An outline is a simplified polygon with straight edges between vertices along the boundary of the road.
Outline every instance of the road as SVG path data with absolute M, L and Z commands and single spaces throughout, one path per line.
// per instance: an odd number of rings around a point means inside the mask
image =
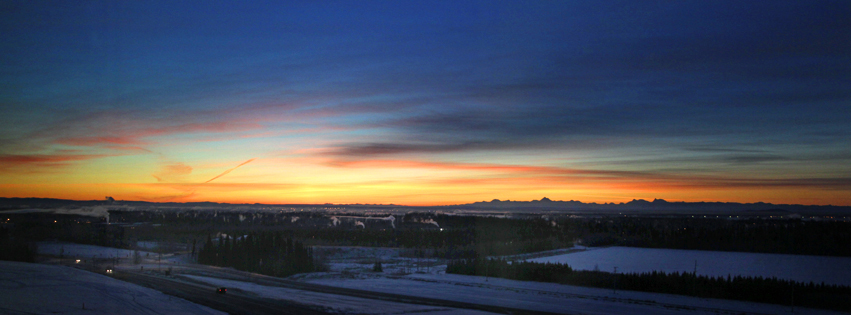
M 709 314 L 734 314 L 767 315 L 760 312 L 733 310 L 721 308 L 688 305 L 615 297 L 609 297 L 596 295 L 561 293 L 562 296 L 567 296 L 582 301 L 601 301 L 596 306 L 589 309 L 576 305 L 578 309 L 573 311 L 563 310 L 557 313 L 477 303 L 473 303 L 424 297 L 339 287 L 295 281 L 261 275 L 251 274 L 247 280 L 246 275 L 223 273 L 217 277 L 241 281 L 251 282 L 267 286 L 274 286 L 318 292 L 379 300 L 395 302 L 476 310 L 504 314 L 524 314 L 535 315 L 600 313 L 605 314 L 630 314 L 626 312 L 614 311 L 609 312 L 605 309 L 615 305 L 637 306 L 636 311 L 656 313 L 678 313 L 682 311 Z
M 167 294 L 182 298 L 192 302 L 210 307 L 233 315 L 252 314 L 331 314 L 321 310 L 307 306 L 280 300 L 262 298 L 230 289 L 227 294 L 217 294 L 214 287 L 209 287 L 197 284 L 188 283 L 165 277 L 141 273 L 124 271 L 117 274 L 115 278 L 152 288 Z
M 491 296 L 492 292 L 472 285 L 469 292 L 465 290 L 451 300 L 423 297 L 421 293 L 433 289 L 423 288 L 400 294 L 401 291 L 387 291 L 383 292 L 362 290 L 356 287 L 340 287 L 288 280 L 224 268 L 194 264 L 175 264 L 168 267 L 175 276 L 166 276 L 161 272 L 146 268 L 145 272 L 127 265 L 119 266 L 113 277 L 152 288 L 161 292 L 232 314 L 328 314 L 339 309 L 326 309 L 322 303 L 303 304 L 298 300 L 281 300 L 261 297 L 255 293 L 232 288 L 224 295 L 215 293 L 215 286 L 179 274 L 194 275 L 256 284 L 271 287 L 277 287 L 340 296 L 346 296 L 364 299 L 445 308 L 466 309 L 505 314 L 627 314 L 631 313 L 652 314 L 668 313 L 672 314 L 689 313 L 714 314 L 767 314 L 775 312 L 745 305 L 737 306 L 714 305 L 703 303 L 685 303 L 677 300 L 673 302 L 604 295 L 590 295 L 582 293 L 543 291 L 536 295 L 558 295 L 549 299 L 543 298 L 535 299 L 536 303 L 553 303 L 549 305 L 569 305 L 569 308 L 546 308 L 551 312 L 530 310 L 539 308 L 529 303 L 528 296 Z M 538 292 L 533 289 L 525 289 L 532 293 Z M 376 301 L 375 308 L 382 304 Z M 409 289 L 418 287 L 407 285 Z M 82 267 L 75 264 L 70 265 L 76 267 Z
M 489 305 L 423 297 L 371 291 L 322 285 L 288 280 L 264 276 L 256 276 L 251 279 L 253 283 L 269 286 L 275 286 L 324 293 L 395 302 L 424 305 L 477 310 L 495 313 L 506 314 L 551 315 L 556 313 L 533 311 L 522 309 Z
M 226 294 L 215 294 L 215 287 L 192 283 L 158 275 L 126 270 L 117 273 L 115 278 L 153 288 L 167 294 L 183 298 L 187 300 L 232 314 L 329 314 L 320 309 L 284 301 L 257 297 L 257 296 L 231 290 Z M 551 315 L 556 313 L 545 312 L 464 302 L 397 294 L 370 291 L 300 282 L 201 265 L 190 266 L 184 265 L 181 269 L 181 273 L 198 273 L 219 278 L 249 282 L 267 286 L 272 286 L 331 294 L 402 303 L 477 310 L 503 314 L 534 315 Z

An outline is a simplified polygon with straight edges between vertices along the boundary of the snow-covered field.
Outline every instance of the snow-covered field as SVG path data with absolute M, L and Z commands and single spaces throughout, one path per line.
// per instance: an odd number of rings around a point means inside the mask
M 154 290 L 110 278 L 102 275 L 62 266 L 0 261 L 0 314 L 226 314 L 215 310 L 164 294 Z
M 129 263 L 134 257 L 134 250 L 113 248 L 90 245 L 59 242 L 39 242 L 37 246 L 39 255 L 48 255 L 57 257 L 62 256 L 66 258 L 73 258 L 85 260 L 93 258 L 99 259 L 112 258 L 118 258 L 120 263 Z M 159 253 L 138 250 L 142 263 L 145 267 L 156 265 L 160 263 L 165 266 L 192 262 L 186 255 L 164 254 L 161 257 Z
M 133 250 L 103 247 L 99 246 L 57 242 L 38 242 L 38 253 L 42 255 L 49 255 L 58 256 L 63 255 L 69 258 L 80 258 L 84 259 L 91 258 L 128 258 L 133 256 Z
M 314 256 L 326 263 L 332 273 L 341 273 L 348 276 L 355 276 L 360 273 L 371 273 L 376 261 L 381 262 L 383 273 L 390 274 L 427 273 L 445 271 L 445 262 L 439 259 L 431 258 L 414 258 L 413 250 L 408 249 L 373 247 L 352 247 L 330 246 L 316 246 L 314 250 Z
M 548 257 L 529 259 L 529 261 L 542 262 L 565 263 L 577 270 L 592 270 L 596 268 L 602 271 L 612 272 L 616 266 L 619 273 L 627 273 L 659 271 L 670 272 L 693 272 L 697 261 L 697 274 L 701 275 L 725 277 L 731 275 L 774 277 L 802 282 L 811 282 L 851 286 L 851 257 L 833 257 L 712 251 L 616 247 L 607 248 L 591 248 L 584 251 Z
M 314 250 L 323 253 L 330 268 L 330 272 L 294 275 L 291 279 L 332 286 L 484 304 L 549 312 L 575 314 L 738 314 L 744 313 L 773 314 L 787 314 L 792 310 L 787 306 L 725 300 L 707 299 L 665 294 L 613 290 L 545 283 L 445 274 L 445 266 L 438 260 L 419 260 L 405 257 L 405 250 L 389 248 L 345 247 L 325 247 Z M 592 249 L 583 252 L 581 248 L 545 252 L 528 255 L 549 254 L 561 257 L 597 251 L 603 249 Z M 795 313 L 816 314 L 840 314 L 829 311 L 796 308 Z M 382 261 L 384 272 L 378 273 L 371 271 L 376 258 Z M 581 251 L 565 255 L 558 255 L 573 250 Z M 427 269 L 421 265 L 430 265 Z
M 445 261 L 411 258 L 412 252 L 404 249 L 357 247 L 317 247 L 313 250 L 326 261 L 330 271 L 295 275 L 289 279 L 333 286 L 558 313 L 577 314 L 789 314 L 791 309 L 787 306 L 736 301 L 705 299 L 665 294 L 611 290 L 545 283 L 445 274 Z M 42 277 L 30 276 L 25 272 L 12 271 L 4 265 L 0 265 L 0 305 L 10 305 L 14 307 L 0 306 L 0 313 L 16 313 L 32 308 L 38 313 L 72 313 L 83 312 L 77 298 L 69 298 L 80 291 L 85 300 L 97 300 L 104 304 L 85 304 L 88 311 L 96 305 L 101 313 L 128 313 L 117 307 L 132 307 L 137 314 L 146 312 L 142 301 L 157 301 L 155 295 L 167 301 L 169 297 L 156 292 L 140 293 L 113 283 L 136 287 L 110 278 L 65 267 L 36 265 L 40 268 L 58 268 L 65 273 Z M 578 269 L 594 269 L 595 265 L 604 272 L 618 264 L 618 271 L 632 272 L 653 270 L 690 271 L 694 269 L 694 260 L 698 259 L 698 273 L 707 274 L 710 270 L 709 262 L 728 268 L 721 271 L 741 268 L 737 274 L 762 275 L 757 272 L 769 265 L 783 265 L 782 255 L 641 249 L 612 247 L 598 248 L 562 255 L 563 250 L 546 253 L 556 256 L 529 259 L 565 262 Z M 448 315 L 476 313 L 472 311 L 373 300 L 259 285 L 248 281 L 237 281 L 212 277 L 201 274 L 179 276 L 215 285 L 238 289 L 266 297 L 320 306 L 339 313 L 377 314 L 418 313 Z M 67 255 L 80 255 L 87 257 L 132 257 L 132 251 L 77 244 L 41 243 L 38 251 L 55 255 L 62 251 Z M 64 309 L 49 309 L 45 306 L 31 304 L 47 290 L 63 296 L 56 300 Z M 795 313 L 824 315 L 841 313 L 821 310 L 795 308 Z M 168 257 L 176 264 L 188 269 L 194 268 L 184 256 Z M 806 267 L 817 269 L 824 267 L 826 257 L 815 257 L 815 261 L 797 262 L 815 264 Z M 187 305 L 189 311 L 163 304 L 176 309 L 159 312 L 168 314 L 197 312 Z M 385 272 L 372 272 L 375 261 L 381 261 Z M 138 268 L 123 258 L 124 268 Z M 47 279 L 49 285 L 34 281 L 29 279 Z M 763 264 L 760 268 L 748 268 L 752 264 Z M 849 260 L 840 260 L 846 266 L 851 266 Z M 655 267 L 647 270 L 638 268 L 649 265 Z M 53 290 L 54 283 L 61 288 Z M 31 270 L 32 274 L 44 272 Z
M 153 250 L 159 248 L 159 243 L 157 242 L 143 241 L 137 241 L 136 244 L 136 248 L 149 250 Z
M 683 315 L 710 314 L 790 314 L 791 308 L 787 306 L 727 300 L 707 299 L 665 294 L 613 290 L 544 283 L 448 274 L 413 274 L 401 277 L 376 276 L 356 278 L 339 278 L 329 277 L 303 278 L 308 282 L 332 286 L 467 302 L 566 314 L 679 314 Z M 795 308 L 795 314 L 844 314 L 837 312 L 811 309 Z

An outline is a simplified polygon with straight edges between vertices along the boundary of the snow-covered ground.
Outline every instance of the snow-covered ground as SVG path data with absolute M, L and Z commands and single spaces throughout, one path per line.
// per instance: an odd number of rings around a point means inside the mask
M 0 261 L 0 313 L 5 314 L 182 314 L 226 314 L 221 312 L 161 293 L 157 291 L 107 277 L 102 275 L 62 266 Z
M 128 264 L 134 259 L 134 251 L 138 253 L 141 260 L 141 264 L 147 268 L 155 266 L 160 266 L 165 267 L 172 265 L 190 263 L 191 259 L 185 254 L 176 254 L 170 253 L 161 255 L 158 253 L 139 250 L 123 249 L 105 247 L 93 245 L 78 244 L 62 242 L 39 242 L 37 245 L 39 255 L 48 255 L 56 257 L 62 256 L 68 259 L 80 259 L 84 261 L 94 258 L 96 259 L 119 258 L 119 263 Z
M 697 261 L 697 274 L 701 275 L 726 277 L 730 275 L 774 277 L 802 282 L 811 282 L 851 286 L 851 257 L 834 257 L 713 251 L 617 247 L 607 248 L 593 248 L 583 251 L 548 257 L 529 259 L 529 261 L 542 262 L 564 263 L 578 270 L 598 270 L 612 272 L 616 266 L 619 273 L 635 273 L 656 271 L 673 272 L 693 272 Z
M 787 306 L 737 301 L 698 298 L 665 294 L 601 289 L 546 283 L 445 274 L 445 266 L 440 260 L 408 258 L 404 249 L 352 247 L 326 247 L 314 250 L 325 256 L 330 272 L 294 275 L 291 279 L 326 285 L 442 299 L 477 303 L 558 313 L 603 314 L 690 314 L 729 313 L 788 314 L 792 309 Z M 533 257 L 548 254 L 556 256 L 528 260 L 554 259 L 618 248 L 590 248 L 581 247 L 526 255 Z M 829 311 L 795 308 L 795 312 L 810 314 L 839 314 Z M 375 259 L 381 259 L 384 273 L 371 272 Z M 590 271 L 596 265 L 602 270 L 606 265 L 598 261 L 587 266 Z M 669 251 L 666 258 L 677 257 L 678 250 L 662 250 Z M 677 271 L 690 271 L 694 269 L 694 260 L 692 257 L 690 269 L 677 269 Z M 725 259 L 736 259 L 732 257 L 716 256 Z M 619 255 L 615 249 L 609 255 Z M 702 269 L 699 261 L 698 272 Z M 576 251 L 569 254 L 562 253 Z
M 429 273 L 445 271 L 445 261 L 434 258 L 414 258 L 414 250 L 407 249 L 376 247 L 355 247 L 333 246 L 318 246 L 313 248 L 315 257 L 324 262 L 328 266 L 331 273 L 341 273 L 346 276 L 356 276 L 360 273 L 371 273 L 376 262 L 381 262 L 383 272 L 389 274 Z
M 158 242 L 144 241 L 137 241 L 136 244 L 136 248 L 150 250 L 154 250 L 159 248 L 160 246 Z
M 133 256 L 133 250 L 103 247 L 99 246 L 78 244 L 59 242 L 38 242 L 38 254 L 45 255 L 59 256 L 62 255 L 69 258 L 79 258 L 83 259 L 94 258 L 128 258 Z M 143 256 L 146 252 L 142 252 Z
M 664 294 L 612 290 L 545 283 L 445 274 L 445 262 L 437 259 L 416 259 L 410 250 L 390 248 L 348 247 L 315 247 L 313 251 L 327 263 L 329 271 L 291 276 L 290 279 L 333 286 L 541 311 L 572 314 L 772 314 L 789 314 L 792 308 L 786 306 L 737 301 L 706 299 Z M 400 313 L 455 314 L 475 314 L 471 311 L 381 301 L 258 285 L 256 283 L 209 277 L 213 274 L 196 273 L 179 275 L 192 280 L 252 292 L 261 296 L 320 306 L 341 313 L 378 314 Z M 661 250 L 657 263 L 650 263 L 656 270 L 677 271 L 691 271 L 694 267 L 694 260 L 698 259 L 698 274 L 710 271 L 707 261 L 716 261 L 735 269 L 737 264 L 746 271 L 746 264 L 777 264 L 782 261 L 773 255 L 759 254 Z M 652 249 L 614 248 L 587 249 L 562 256 L 563 250 L 546 253 L 557 256 L 529 260 L 559 260 L 579 269 L 593 269 L 595 265 L 601 270 L 606 270 L 618 263 L 618 271 L 644 271 L 640 269 L 630 270 L 629 261 L 649 259 L 656 254 Z M 122 250 L 86 245 L 51 243 L 41 243 L 38 251 L 55 255 L 64 250 L 65 255 L 81 255 L 85 257 L 132 257 L 132 250 Z M 122 293 L 121 289 L 103 289 L 101 285 L 88 285 L 88 298 L 115 301 L 112 305 L 132 304 L 132 298 L 140 299 L 141 293 Z M 193 269 L 185 255 L 165 256 L 163 260 L 179 268 Z M 5 272 L 0 291 L 0 305 L 5 305 L 10 296 L 3 291 L 16 286 L 16 279 L 8 280 Z M 841 313 L 821 310 L 795 308 L 795 313 L 822 315 Z M 41 291 L 33 283 L 30 290 L 14 293 L 37 297 Z M 146 261 L 145 270 L 158 267 L 153 252 Z M 85 273 L 94 282 L 117 280 L 95 274 Z M 583 263 L 572 258 L 589 254 L 601 255 Z M 120 263 L 125 268 L 139 268 L 128 258 L 123 258 Z M 384 272 L 372 272 L 375 261 L 381 261 Z M 825 257 L 816 257 L 814 270 L 823 266 Z M 0 313 L 16 313 L 24 307 L 11 310 L 0 308 Z M 44 266 L 77 272 L 82 272 L 71 268 Z M 76 299 L 65 298 L 71 302 L 59 302 L 72 305 Z M 685 261 L 671 266 L 670 260 Z M 49 313 L 52 309 L 44 309 L 36 313 Z M 627 254 L 632 250 L 639 250 L 632 256 Z M 181 313 L 177 310 L 162 313 Z M 75 313 L 70 309 L 61 313 Z M 711 258 L 700 258 L 707 253 Z M 79 279 L 76 275 L 65 277 Z
M 681 314 L 685 315 L 706 314 L 790 314 L 791 308 L 787 306 L 727 300 L 707 299 L 665 294 L 628 291 L 621 291 L 544 283 L 448 274 L 413 274 L 402 277 L 377 276 L 353 278 L 319 277 L 302 279 L 308 282 L 340 287 L 475 303 L 540 311 L 569 314 Z M 827 314 L 844 314 L 837 312 L 811 309 L 795 308 L 795 313 L 816 315 Z

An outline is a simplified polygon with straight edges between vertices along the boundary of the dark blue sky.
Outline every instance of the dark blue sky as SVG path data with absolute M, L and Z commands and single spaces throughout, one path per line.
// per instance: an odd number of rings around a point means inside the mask
M 26 194 L 36 181 L 140 184 L 170 182 L 157 175 L 175 165 L 194 166 L 171 183 L 200 182 L 222 165 L 257 158 L 257 173 L 294 174 L 293 161 L 310 165 L 330 183 L 342 180 L 330 174 L 347 173 L 344 181 L 385 184 L 391 192 L 373 200 L 364 190 L 326 187 L 322 179 L 283 180 L 230 174 L 234 182 L 301 186 L 282 195 L 333 191 L 346 197 L 337 202 L 474 201 L 482 197 L 530 199 L 546 192 L 550 198 L 612 201 L 644 196 L 686 200 L 764 201 L 851 204 L 851 22 L 851 3 L 844 1 L 709 1 L 643 2 L 632 1 L 472 2 L 468 1 L 273 2 L 221 2 L 5 1 L 0 8 L 2 35 L 0 84 L 0 185 L 7 185 L 9 195 Z M 139 165 L 140 171 L 94 176 L 86 172 L 109 164 L 113 170 L 129 164 Z M 431 186 L 446 183 L 468 183 L 455 197 Z M 535 172 L 483 170 L 480 165 L 531 167 Z M 128 193 L 129 198 L 160 198 L 148 191 Z M 495 186 L 488 180 L 515 182 L 520 186 Z M 402 163 L 375 171 L 379 161 Z M 538 177 L 534 190 L 517 189 Z M 96 194 L 88 190 L 64 195 Z

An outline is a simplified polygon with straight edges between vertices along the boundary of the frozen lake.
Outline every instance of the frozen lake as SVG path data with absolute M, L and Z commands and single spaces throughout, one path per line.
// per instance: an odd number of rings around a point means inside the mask
M 601 271 L 612 272 L 616 266 L 619 273 L 635 273 L 656 271 L 673 272 L 693 272 L 697 261 L 697 274 L 711 276 L 725 276 L 732 275 L 774 277 L 802 282 L 811 282 L 851 286 L 851 257 L 835 257 L 733 252 L 665 249 L 619 247 L 609 247 L 607 248 L 592 248 L 586 251 L 554 256 L 531 259 L 527 261 L 542 262 L 564 263 L 578 270 L 593 270 L 597 268 Z

